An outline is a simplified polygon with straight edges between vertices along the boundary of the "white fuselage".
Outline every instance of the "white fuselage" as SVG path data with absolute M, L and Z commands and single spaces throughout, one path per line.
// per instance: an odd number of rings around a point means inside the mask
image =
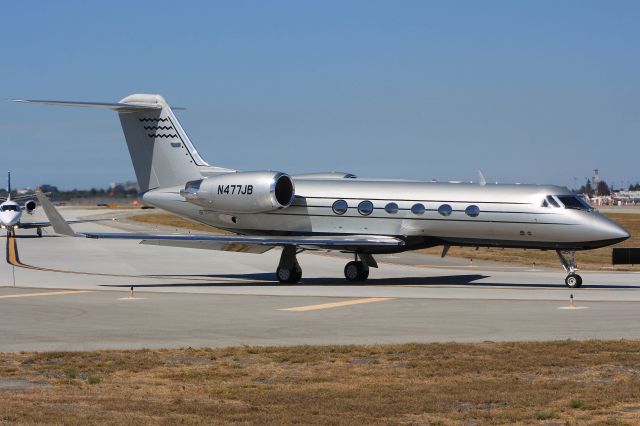
M 384 235 L 402 237 L 406 242 L 406 249 L 444 244 L 457 245 L 514 247 L 579 250 L 604 246 L 628 237 L 629 233 L 593 209 L 574 209 L 563 206 L 543 205 L 547 196 L 574 196 L 572 192 L 563 187 L 530 185 L 489 185 L 355 179 L 294 179 L 296 196 L 293 204 L 286 208 L 255 214 L 240 214 L 226 213 L 188 203 L 179 193 L 180 187 L 149 191 L 143 195 L 145 201 L 158 207 L 199 222 L 244 234 L 313 235 Z M 339 200 L 345 200 L 347 208 L 342 214 L 336 213 L 332 206 Z M 357 208 L 365 201 L 371 202 L 373 211 Z

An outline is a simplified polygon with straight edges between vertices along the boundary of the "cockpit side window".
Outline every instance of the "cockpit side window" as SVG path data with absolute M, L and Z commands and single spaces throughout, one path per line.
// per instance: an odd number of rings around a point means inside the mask
M 591 206 L 583 200 L 577 196 L 573 195 L 558 195 L 557 198 L 561 201 L 565 208 L 569 209 L 588 210 L 592 210 Z
M 543 199 L 541 206 L 541 207 L 545 207 L 545 208 L 549 207 L 549 204 L 546 199 Z
M 551 206 L 558 208 L 560 207 L 559 203 L 555 200 L 553 196 L 550 195 L 546 197 L 546 199 Z

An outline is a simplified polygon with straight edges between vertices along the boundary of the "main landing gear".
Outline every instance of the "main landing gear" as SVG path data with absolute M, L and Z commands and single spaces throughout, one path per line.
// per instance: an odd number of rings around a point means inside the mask
M 292 246 L 284 246 L 281 255 L 279 264 L 276 271 L 276 275 L 279 282 L 285 284 L 294 284 L 299 282 L 302 276 L 302 270 L 296 258 L 298 251 L 296 247 Z M 378 268 L 377 263 L 371 254 L 355 253 L 355 260 L 347 263 L 344 269 L 344 274 L 347 281 L 354 282 L 362 282 L 366 281 L 369 275 L 369 267 Z
M 369 275 L 369 267 L 377 268 L 379 266 L 371 254 L 355 253 L 355 260 L 347 263 L 344 269 L 344 274 L 347 281 L 354 282 L 362 282 L 366 281 Z
M 37 229 L 37 235 L 38 237 L 42 237 L 43 233 L 42 235 L 42 229 L 43 228 L 39 227 Z
M 287 284 L 294 284 L 299 282 L 302 276 L 302 270 L 296 258 L 297 250 L 295 246 L 284 246 L 282 252 L 279 264 L 276 271 L 276 275 L 280 283 Z
M 369 269 L 363 262 L 359 261 L 350 261 L 345 265 L 344 272 L 345 277 L 348 281 L 355 282 L 365 281 L 368 277 L 369 273 Z
M 575 264 L 575 251 L 566 251 L 556 250 L 558 256 L 563 267 L 568 273 L 567 277 L 565 279 L 565 285 L 570 288 L 580 288 L 582 285 L 582 280 L 581 276 L 575 273 L 576 269 Z

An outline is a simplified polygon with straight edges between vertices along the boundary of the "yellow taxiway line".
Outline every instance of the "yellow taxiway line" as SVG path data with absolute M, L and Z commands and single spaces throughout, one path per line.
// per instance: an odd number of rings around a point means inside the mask
M 125 278 L 130 278 L 153 279 L 169 281 L 178 279 L 191 282 L 211 282 L 211 279 L 184 277 L 168 277 L 152 275 L 111 274 L 110 273 L 90 272 L 75 271 L 69 270 L 41 267 L 27 264 L 21 262 L 18 253 L 17 242 L 14 236 L 9 234 L 7 238 L 6 259 L 8 264 L 21 268 L 40 271 L 80 275 Z M 221 278 L 215 278 L 219 281 L 230 282 L 253 282 L 254 280 L 239 278 Z
M 317 310 L 335 308 L 354 305 L 362 304 L 392 300 L 393 298 L 370 297 L 372 298 L 366 298 L 350 300 L 346 301 L 329 303 L 296 307 L 279 309 L 277 310 L 284 311 L 290 311 L 301 312 Z
M 48 296 L 67 295 L 71 294 L 90 293 L 95 291 L 87 290 L 68 290 L 66 291 L 43 292 L 35 293 L 18 294 L 6 295 L 0 295 L 0 299 L 14 298 L 29 297 Z

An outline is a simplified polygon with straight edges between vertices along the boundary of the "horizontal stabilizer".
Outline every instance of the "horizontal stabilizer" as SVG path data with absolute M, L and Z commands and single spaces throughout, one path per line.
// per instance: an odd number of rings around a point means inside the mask
M 143 105 L 139 105 L 131 103 L 113 103 L 91 102 L 67 101 L 39 100 L 15 99 L 13 101 L 21 103 L 30 103 L 51 105 L 58 106 L 69 106 L 93 108 L 111 109 L 120 112 L 130 112 L 156 110 L 162 109 L 162 105 L 153 105 L 147 104 Z

